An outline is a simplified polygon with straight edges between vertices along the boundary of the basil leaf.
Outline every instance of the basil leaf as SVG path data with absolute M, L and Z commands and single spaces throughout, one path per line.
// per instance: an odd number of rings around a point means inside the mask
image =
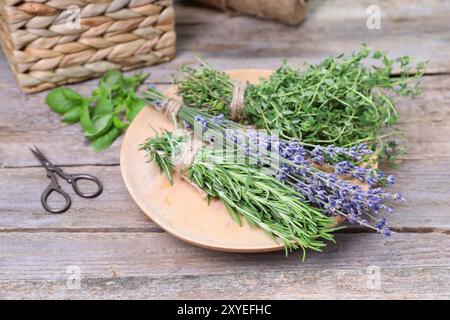
M 120 86 L 122 91 L 125 92 L 135 92 L 137 87 L 148 77 L 148 73 L 147 75 L 136 74 L 135 76 L 125 77 L 123 77 L 120 81 Z
M 94 127 L 90 114 L 89 105 L 88 103 L 84 103 L 82 107 L 80 118 L 80 123 L 82 127 L 85 132 L 91 132 L 95 130 Z
M 116 86 L 119 85 L 123 76 L 121 72 L 117 70 L 108 70 L 103 76 L 100 81 L 100 84 L 103 85 L 108 88 L 111 89 Z
M 132 121 L 142 109 L 145 105 L 145 103 L 141 101 L 139 103 L 133 104 L 133 105 L 130 109 L 126 116 L 129 121 Z
M 116 128 L 121 129 L 127 128 L 129 124 L 122 121 L 118 116 L 114 116 L 112 120 L 113 124 Z
M 80 94 L 73 90 L 69 88 L 57 88 L 50 91 L 46 98 L 45 102 L 51 109 L 53 111 L 60 114 L 64 114 L 70 109 L 74 107 L 79 106 L 83 103 L 84 99 Z
M 109 147 L 120 135 L 122 131 L 121 130 L 116 128 L 117 127 L 112 127 L 111 130 L 110 130 L 103 135 L 96 138 L 96 139 L 92 140 L 92 145 L 95 151 L 98 152 L 103 150 Z
M 102 135 L 110 129 L 112 125 L 112 114 L 108 114 L 108 115 L 99 116 L 93 118 L 93 130 L 87 131 L 84 135 L 89 138 L 94 139 Z
M 124 102 L 124 103 L 126 107 L 126 118 L 130 121 L 132 121 L 145 105 L 145 102 L 137 97 L 136 96 L 134 92 L 130 94 Z
M 107 98 L 111 98 L 111 90 L 105 86 L 101 84 L 99 84 L 99 87 L 98 87 L 92 91 L 92 96 L 98 98 L 103 97 Z
M 82 107 L 80 105 L 79 107 L 75 107 L 70 109 L 66 112 L 64 113 L 63 120 L 61 120 L 65 123 L 72 124 L 77 122 L 80 120 L 80 116 L 82 111 Z
M 110 99 L 104 96 L 101 96 L 97 98 L 95 107 L 93 110 L 93 114 L 96 115 L 104 115 L 113 113 L 113 107 L 112 103 Z

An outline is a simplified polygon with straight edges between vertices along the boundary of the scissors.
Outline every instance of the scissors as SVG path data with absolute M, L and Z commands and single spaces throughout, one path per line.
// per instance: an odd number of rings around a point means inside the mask
M 96 198 L 102 193 L 103 187 L 100 181 L 94 176 L 86 174 L 66 174 L 58 167 L 51 163 L 39 149 L 35 145 L 34 148 L 29 148 L 30 150 L 40 162 L 47 172 L 47 176 L 51 181 L 50 183 L 41 195 L 41 202 L 45 210 L 54 214 L 59 214 L 68 210 L 71 205 L 71 199 L 67 193 L 61 188 L 57 180 L 57 175 L 67 181 L 67 183 L 71 184 L 75 193 L 81 197 L 86 198 Z M 52 192 L 56 192 L 65 198 L 65 205 L 59 209 L 51 208 L 48 204 L 48 198 Z M 94 182 L 97 186 L 97 190 L 92 193 L 84 193 L 79 189 L 78 182 L 82 180 L 86 180 Z

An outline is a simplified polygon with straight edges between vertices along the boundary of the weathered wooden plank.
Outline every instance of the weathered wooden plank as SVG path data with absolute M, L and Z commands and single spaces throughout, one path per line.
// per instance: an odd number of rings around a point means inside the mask
M 420 1 L 374 1 L 370 0 L 358 1 L 332 1 L 324 0 L 311 2 L 311 10 L 305 21 L 300 26 L 292 27 L 273 22 L 241 16 L 233 17 L 215 13 L 208 9 L 199 9 L 186 5 L 177 7 L 177 30 L 178 40 L 177 47 L 181 51 L 194 50 L 203 53 L 209 58 L 232 58 L 238 61 L 244 59 L 252 67 L 261 63 L 261 58 L 268 58 L 265 62 L 267 66 L 274 67 L 284 58 L 296 57 L 295 63 L 302 63 L 305 59 L 315 63 L 326 56 L 358 49 L 363 42 L 373 47 L 389 51 L 393 56 L 412 55 L 425 60 L 430 60 L 429 72 L 448 72 L 450 65 L 447 58 L 449 51 L 449 39 L 448 13 L 450 6 L 447 2 L 435 1 L 424 3 Z M 381 29 L 370 30 L 367 26 L 368 9 L 376 5 L 381 11 Z
M 0 231 L 25 230 L 76 230 L 80 231 L 99 230 L 124 230 L 131 231 L 135 230 L 161 232 L 161 230 L 145 216 L 131 198 L 122 180 L 119 167 L 99 166 L 101 167 L 77 167 L 63 168 L 67 173 L 87 173 L 95 175 L 103 182 L 104 192 L 97 199 L 84 199 L 77 196 L 69 185 L 62 181 L 60 183 L 64 190 L 68 192 L 72 199 L 72 205 L 70 210 L 63 214 L 50 214 L 43 209 L 40 203 L 41 194 L 49 182 L 43 168 L 0 169 Z M 54 201 L 50 203 L 59 204 Z
M 32 168 L 0 169 L 0 231 L 29 230 L 71 230 L 75 231 L 116 230 L 131 231 L 135 230 L 160 231 L 140 210 L 131 199 L 121 177 L 119 166 L 95 166 L 93 167 L 76 167 L 64 168 L 68 172 L 80 173 L 87 172 L 100 178 L 104 185 L 104 192 L 98 199 L 88 200 L 80 198 L 71 192 L 71 187 L 62 182 L 63 188 L 71 193 L 73 202 L 71 210 L 61 215 L 48 214 L 40 205 L 40 196 L 48 181 L 42 168 Z M 383 168 L 387 172 L 395 174 L 398 180 L 397 184 L 393 190 L 402 192 L 407 200 L 407 203 L 393 203 L 396 213 L 388 218 L 394 230 L 415 230 L 445 232 L 450 233 L 450 186 L 448 182 L 450 178 L 450 160 L 407 160 L 401 165 L 399 170 Z
M 322 298 L 395 298 L 400 299 L 423 298 L 450 298 L 450 256 L 447 249 L 450 244 L 450 236 L 441 234 L 399 234 L 389 239 L 373 234 L 338 235 L 336 245 L 331 245 L 322 253 L 311 253 L 305 262 L 301 262 L 297 253 L 285 258 L 283 253 L 259 254 L 230 254 L 208 251 L 182 243 L 166 234 L 156 233 L 39 233 L 27 234 L 1 233 L 0 238 L 0 298 L 210 298 L 295 298 L 299 299 Z M 80 289 L 67 289 L 68 266 L 79 267 L 81 278 Z M 378 272 L 380 281 L 372 274 Z
M 26 147 L 36 143 L 48 156 L 59 164 L 118 164 L 119 156 L 120 138 L 112 147 L 101 153 L 95 153 L 83 137 L 79 125 L 68 126 L 60 122 L 60 116 L 50 111 L 48 107 L 44 105 L 45 93 L 26 96 L 19 93 L 14 93 L 15 89 L 9 88 L 2 89 L 9 102 L 0 106 L 0 166 L 6 167 L 29 166 L 36 165 L 36 160 Z M 427 76 L 422 81 L 423 94 L 415 100 L 399 98 L 398 108 L 401 114 L 401 120 L 398 126 L 405 134 L 409 149 L 409 153 L 403 158 L 416 159 L 441 158 L 446 159 L 450 158 L 450 143 L 447 137 L 450 135 L 450 128 L 447 124 L 450 120 L 450 76 Z M 88 93 L 96 83 L 92 81 L 74 87 L 84 93 Z M 161 85 L 162 90 L 168 85 Z

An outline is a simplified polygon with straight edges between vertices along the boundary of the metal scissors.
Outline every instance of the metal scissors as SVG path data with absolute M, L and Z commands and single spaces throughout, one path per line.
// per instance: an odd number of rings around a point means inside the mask
M 94 176 L 86 174 L 66 174 L 58 167 L 51 163 L 39 149 L 35 145 L 34 148 L 29 148 L 30 150 L 40 162 L 47 172 L 47 176 L 51 181 L 42 194 L 41 198 L 41 202 L 44 208 L 49 212 L 55 214 L 59 214 L 68 210 L 71 205 L 71 199 L 67 193 L 61 188 L 57 180 L 57 175 L 67 181 L 67 183 L 71 184 L 75 193 L 81 197 L 86 198 L 96 198 L 102 193 L 103 187 L 100 181 Z M 48 205 L 48 198 L 52 192 L 56 192 L 65 198 L 65 205 L 61 208 L 56 209 L 52 208 Z M 79 189 L 78 182 L 82 180 L 88 180 L 94 182 L 97 186 L 97 190 L 92 193 L 84 193 Z

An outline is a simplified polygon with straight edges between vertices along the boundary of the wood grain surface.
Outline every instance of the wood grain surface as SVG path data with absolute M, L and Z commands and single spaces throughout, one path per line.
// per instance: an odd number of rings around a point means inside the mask
M 434 0 L 428 1 L 317 0 L 312 2 L 308 18 L 297 28 L 251 17 L 233 16 L 206 8 L 197 8 L 185 2 L 175 6 L 177 23 L 177 58 L 170 63 L 144 69 L 152 74 L 151 80 L 162 89 L 166 88 L 172 74 L 181 64 L 196 64 L 192 51 L 199 51 L 215 66 L 222 69 L 245 68 L 275 68 L 286 58 L 297 67 L 305 61 L 316 62 L 328 55 L 357 50 L 361 43 L 389 51 L 393 56 L 408 55 L 430 60 L 429 67 L 421 85 L 424 94 L 414 100 L 398 100 L 401 119 L 398 128 L 404 131 L 409 152 L 402 157 L 400 169 L 382 168 L 398 177 L 396 189 L 403 192 L 408 201 L 396 207 L 396 213 L 390 219 L 392 227 L 397 233 L 390 239 L 354 227 L 336 236 L 337 244 L 330 244 L 323 254 L 311 253 L 303 264 L 298 253 L 285 258 L 283 253 L 255 254 L 226 254 L 193 247 L 168 235 L 148 219 L 131 199 L 121 179 L 119 164 L 120 139 L 107 151 L 96 154 L 82 137 L 80 127 L 61 125 L 59 116 L 49 111 L 43 103 L 46 93 L 23 95 L 18 88 L 4 56 L 0 54 L 0 227 L 0 298 L 261 298 L 401 299 L 424 298 L 450 298 L 450 134 L 450 2 Z M 105 192 L 97 200 L 85 200 L 74 196 L 72 210 L 62 215 L 50 215 L 40 207 L 39 196 L 49 180 L 26 147 L 36 143 L 55 163 L 65 166 L 67 172 L 87 172 L 98 176 L 105 184 Z M 382 10 L 382 30 L 366 29 L 367 6 L 377 4 Z M 67 284 L 69 266 L 78 266 L 81 273 L 81 288 L 70 290 Z M 87 95 L 97 82 L 93 80 L 72 86 Z M 379 275 L 380 282 L 372 282 L 374 273 Z

